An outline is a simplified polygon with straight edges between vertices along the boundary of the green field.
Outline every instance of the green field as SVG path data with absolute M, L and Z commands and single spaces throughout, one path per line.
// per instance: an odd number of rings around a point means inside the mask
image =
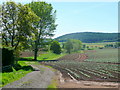
M 118 49 L 114 49 L 111 48 L 107 49 L 97 49 L 96 52 L 87 52 L 87 54 L 89 58 L 86 60 L 84 61 L 88 61 L 101 62 L 113 62 L 118 63 Z
M 40 54 L 37 58 L 37 60 L 54 60 L 59 58 L 67 54 L 63 53 L 64 54 L 55 54 L 51 52 L 47 52 L 43 54 Z M 23 57 L 29 59 L 34 59 L 34 57 Z
M 82 43 L 85 45 L 90 47 L 90 48 L 103 47 L 108 44 L 113 44 L 114 46 L 115 42 L 105 42 L 103 43 Z

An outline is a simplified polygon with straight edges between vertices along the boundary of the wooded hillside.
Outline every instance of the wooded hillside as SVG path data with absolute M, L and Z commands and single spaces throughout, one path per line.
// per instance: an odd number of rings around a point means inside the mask
M 103 42 L 114 42 L 118 41 L 118 33 L 107 33 L 93 32 L 78 32 L 80 33 L 75 33 L 67 34 L 56 38 L 54 38 L 60 42 L 63 42 L 67 40 L 68 39 L 76 39 L 80 40 L 85 43 L 90 43 Z

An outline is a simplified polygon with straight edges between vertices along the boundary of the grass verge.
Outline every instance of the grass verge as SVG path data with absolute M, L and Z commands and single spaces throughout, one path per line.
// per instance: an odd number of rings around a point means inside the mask
M 56 84 L 57 83 L 53 82 L 47 87 L 47 90 L 52 90 L 50 89 L 54 90 L 57 90 Z
M 45 67 L 48 67 L 49 68 L 57 74 L 53 77 L 53 78 L 50 85 L 48 85 L 47 90 L 59 90 L 57 89 L 58 83 L 58 77 L 57 73 L 58 75 L 57 70 L 50 66 L 45 65 Z
M 56 78 L 54 78 L 51 83 L 52 84 L 48 85 L 47 90 L 57 90 L 57 88 L 58 82 Z

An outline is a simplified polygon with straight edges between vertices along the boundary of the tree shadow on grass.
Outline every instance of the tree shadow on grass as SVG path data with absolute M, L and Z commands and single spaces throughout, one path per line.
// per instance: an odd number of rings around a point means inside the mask
M 20 58 L 19 61 L 32 61 L 45 62 L 49 62 L 60 61 L 58 60 L 36 60 L 28 58 Z
M 30 71 L 28 70 L 34 71 L 33 67 L 29 66 L 31 65 L 23 66 L 19 65 L 21 64 L 14 64 L 16 65 L 12 65 L 9 67 L 5 67 L 7 68 L 2 67 L 2 73 L 13 72 L 14 70 L 17 71 L 21 70 L 26 71 Z
M 33 67 L 29 66 L 31 65 L 25 66 L 21 66 L 20 64 L 16 64 L 14 65 L 10 65 L 10 67 L 5 67 L 7 68 L 2 67 L 2 71 L 3 73 L 6 72 L 13 72 L 13 70 L 17 70 L 15 71 L 22 70 L 27 71 L 31 70 L 34 71 Z M 33 62 L 31 61 L 44 62 L 55 62 L 60 60 L 36 60 L 29 58 L 19 58 L 18 61 L 28 61 Z
M 33 67 L 29 66 L 22 66 L 21 69 L 25 71 L 29 71 L 30 70 L 34 71 Z
M 36 61 L 34 59 L 28 58 L 19 58 L 18 62 L 19 61 Z

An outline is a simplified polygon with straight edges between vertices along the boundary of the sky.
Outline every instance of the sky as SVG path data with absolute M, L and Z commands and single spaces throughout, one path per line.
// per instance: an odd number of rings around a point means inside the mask
M 114 32 L 118 32 L 118 3 L 114 2 L 71 2 L 62 3 L 58 2 L 60 3 L 54 3 L 52 4 L 55 10 L 56 8 L 57 12 L 57 16 L 56 14 L 57 19 L 56 22 L 58 25 L 56 32 L 56 36 L 55 37 L 63 35 L 68 33 L 81 32 L 110 32 L 108 33 Z
M 51 3 L 55 11 L 56 10 L 57 10 L 56 17 L 56 24 L 58 24 L 58 25 L 55 31 L 55 35 L 54 38 L 55 38 L 62 35 L 70 33 L 81 32 L 106 32 L 110 33 L 114 32 L 118 32 L 118 4 L 117 0 L 104 0 L 104 3 L 102 0 L 98 0 L 99 2 L 94 1 L 96 0 L 88 0 L 90 1 L 85 0 L 84 3 L 82 0 L 80 1 L 76 0 L 72 1 L 72 0 L 67 1 L 67 0 L 62 1 L 58 0 L 55 1 L 49 0 L 49 3 Z M 27 3 L 31 1 L 29 0 L 15 0 L 14 1 L 18 2 Z

